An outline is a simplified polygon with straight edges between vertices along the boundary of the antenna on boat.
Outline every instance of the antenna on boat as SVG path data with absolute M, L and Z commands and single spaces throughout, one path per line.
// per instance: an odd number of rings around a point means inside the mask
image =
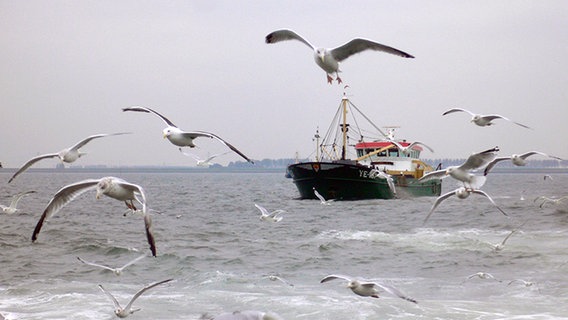
M 386 134 L 387 139 L 392 140 L 396 139 L 395 138 L 395 129 L 400 128 L 400 126 L 384 126 L 385 129 L 387 129 L 387 136 Z
M 319 127 L 317 127 L 316 132 L 313 139 L 311 140 L 316 141 L 316 162 L 319 162 L 320 160 L 320 156 L 319 151 L 320 145 L 319 141 L 320 137 L 319 132 Z

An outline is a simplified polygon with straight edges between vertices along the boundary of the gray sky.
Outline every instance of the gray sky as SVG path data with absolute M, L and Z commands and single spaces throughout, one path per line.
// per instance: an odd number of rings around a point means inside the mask
M 405 59 L 379 52 L 364 52 L 343 62 L 340 69 L 352 101 L 380 126 L 400 125 L 396 137 L 422 141 L 436 150 L 434 154 L 424 152 L 423 158 L 463 158 L 474 152 L 498 145 L 504 155 L 536 150 L 568 158 L 567 102 L 568 64 L 568 1 L 554 1 L 248 1 L 0 1 L 0 103 L 2 114 L 0 129 L 0 160 L 6 167 L 18 167 L 33 156 L 62 149 L 92 134 L 128 131 L 134 134 L 95 140 L 82 149 L 89 154 L 74 164 L 141 165 L 193 165 L 193 160 L 180 154 L 160 133 L 165 126 L 157 117 L 147 114 L 121 112 L 121 108 L 138 104 L 156 109 L 184 130 L 204 130 L 218 134 L 253 159 L 293 157 L 297 151 L 301 158 L 310 155 L 315 147 L 311 139 L 317 127 L 326 130 L 342 96 L 343 85 L 327 84 L 324 72 L 314 63 L 310 49 L 296 41 L 266 45 L 263 38 L 272 31 L 285 27 L 296 31 L 317 46 L 336 47 L 355 37 L 368 38 L 413 54 L 417 59 Z M 461 107 L 480 113 L 497 113 L 535 128 L 531 131 L 501 120 L 495 127 L 480 128 L 470 123 L 468 114 L 440 115 L 450 107 Z M 217 142 L 196 139 L 200 154 L 224 151 Z M 242 160 L 234 153 L 223 156 L 221 163 Z M 44 160 L 40 167 L 56 165 L 56 160 Z

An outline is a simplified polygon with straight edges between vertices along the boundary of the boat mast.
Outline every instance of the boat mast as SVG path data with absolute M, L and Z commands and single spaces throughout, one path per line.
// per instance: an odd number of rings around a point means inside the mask
M 316 130 L 316 132 L 313 139 L 314 140 L 316 141 L 316 162 L 319 162 L 320 160 L 320 145 L 319 141 L 320 137 L 319 132 L 319 126 Z
M 348 98 L 344 95 L 342 99 L 343 109 L 343 113 L 342 134 L 343 138 L 342 149 L 341 160 L 345 160 L 346 153 L 347 139 L 347 128 L 348 126 L 346 122 L 347 114 L 347 108 Z

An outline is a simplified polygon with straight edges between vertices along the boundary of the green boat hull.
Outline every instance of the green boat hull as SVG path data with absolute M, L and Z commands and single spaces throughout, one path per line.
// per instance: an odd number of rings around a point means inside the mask
M 307 162 L 289 165 L 287 171 L 298 189 L 301 199 L 317 199 L 313 190 L 314 188 L 327 199 L 347 200 L 378 199 L 408 198 L 426 196 L 439 196 L 441 192 L 441 180 L 436 179 L 419 183 L 414 177 L 402 176 L 393 176 L 396 188 L 396 195 L 391 191 L 386 180 L 374 176 L 371 168 L 349 161 L 338 161 L 336 162 Z

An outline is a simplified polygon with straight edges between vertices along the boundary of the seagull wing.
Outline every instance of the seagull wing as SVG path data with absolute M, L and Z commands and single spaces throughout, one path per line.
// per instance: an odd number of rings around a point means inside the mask
M 353 280 L 349 277 L 344 275 L 326 275 L 320 282 L 320 283 L 324 283 L 332 280 L 339 279 L 345 280 L 349 282 L 349 281 Z
M 437 171 L 432 171 L 428 173 L 421 177 L 418 181 L 426 181 L 434 179 L 442 179 L 446 177 L 447 177 L 446 172 L 446 170 L 435 170 Z
M 394 287 L 389 285 L 375 282 L 373 282 L 374 285 L 382 289 L 391 294 L 400 298 L 414 303 L 418 303 L 416 300 L 409 297 L 402 293 L 401 291 Z M 363 286 L 366 283 L 362 283 Z
M 266 209 L 263 207 L 255 203 L 256 204 L 254 204 L 257 209 L 259 209 L 262 215 L 268 215 L 268 213 L 267 209 Z
M 444 112 L 442 115 L 446 115 L 451 113 L 460 112 L 465 112 L 471 115 L 471 116 L 475 116 L 476 115 L 472 112 L 468 110 L 461 108 L 453 108 Z
M 438 197 L 435 201 L 424 221 L 423 223 L 425 224 L 434 211 L 438 206 L 441 202 L 450 197 L 456 194 L 456 190 L 452 190 L 454 191 L 451 191 Z
M 471 191 L 473 193 L 485 196 L 488 200 L 489 199 L 492 204 L 500 211 L 506 216 L 508 216 L 494 201 L 488 194 L 483 191 L 478 189 L 475 189 Z
M 469 156 L 465 163 L 459 166 L 460 169 L 467 171 L 475 170 L 485 166 L 496 158 L 496 152 L 500 150 L 497 146 L 496 148 L 489 149 Z
M 426 147 L 430 152 L 434 152 L 434 150 L 432 148 L 425 144 L 419 141 L 414 141 L 416 142 L 412 142 L 407 148 L 411 149 L 412 147 L 416 145 L 420 145 Z
M 132 107 L 123 108 L 122 111 L 132 111 L 141 112 L 152 113 L 161 118 L 168 126 L 175 127 L 177 128 L 178 127 L 174 124 L 168 119 L 159 113 L 155 111 L 152 109 L 145 107 L 134 106 Z
M 198 162 L 202 161 L 198 156 L 188 152 L 184 152 L 182 148 L 180 148 L 182 147 L 178 148 L 181 153 L 186 156 L 191 157 L 196 161 Z
M 408 58 L 413 58 L 415 57 L 407 53 L 391 47 L 369 40 L 360 38 L 356 38 L 339 47 L 335 48 L 331 50 L 331 54 L 336 60 L 341 61 L 346 59 L 352 55 L 359 53 L 368 49 L 371 50 L 380 51 L 396 55 L 401 57 Z
M 23 197 L 28 194 L 37 192 L 35 191 L 28 191 L 26 192 L 22 192 L 15 195 L 12 199 L 10 206 L 11 207 L 15 209 L 16 208 L 18 203 L 21 199 Z
M 88 265 L 105 269 L 110 271 L 115 272 L 115 270 L 114 268 L 99 264 L 91 262 L 84 260 L 81 258 L 77 256 L 76 258 L 83 263 Z
M 124 309 L 125 310 L 130 310 L 132 306 L 132 305 L 138 297 L 140 297 L 143 293 L 152 288 L 159 285 L 173 280 L 174 279 L 168 279 L 166 280 L 160 281 L 146 286 L 137 292 L 128 303 Z
M 201 131 L 194 131 L 190 132 L 184 132 L 183 135 L 189 138 L 194 139 L 198 137 L 207 137 L 215 139 L 219 141 L 226 146 L 246 160 L 247 162 L 254 163 L 252 160 L 245 156 L 245 155 L 232 145 L 218 136 L 212 133 Z
M 153 233 L 151 229 L 152 225 L 152 222 L 150 214 L 146 213 L 144 215 L 145 230 L 148 243 L 150 245 L 150 249 L 154 258 L 157 254 L 157 251 L 155 243 L 155 239 Z
M 518 156 L 521 157 L 519 158 L 525 159 L 530 156 L 533 155 L 537 154 L 540 155 L 547 157 L 549 157 L 558 160 L 563 160 L 563 159 L 558 157 L 546 154 L 542 152 L 536 151 L 531 151 L 524 153 Z
M 282 29 L 273 32 L 269 34 L 265 37 L 265 42 L 269 44 L 272 43 L 289 40 L 296 40 L 300 41 L 305 44 L 313 50 L 317 49 L 308 41 L 293 31 L 288 29 Z
M 315 196 L 321 201 L 324 202 L 326 201 L 324 197 L 314 188 L 314 190 L 313 188 L 314 192 Z
M 122 309 L 119 303 L 115 297 L 103 287 L 101 286 L 103 285 L 98 285 L 99 288 L 110 298 L 114 305 L 115 309 Z
M 85 145 L 92 140 L 95 139 L 108 136 L 117 135 L 130 134 L 125 132 L 124 133 L 104 134 L 100 134 L 92 135 L 80 141 L 71 147 L 70 150 L 77 150 Z
M 55 214 L 62 208 L 77 197 L 87 191 L 96 188 L 96 186 L 100 180 L 98 179 L 89 179 L 68 185 L 59 190 L 50 201 L 47 206 L 43 213 L 34 230 L 32 237 L 32 242 L 36 240 L 45 220 L 48 219 Z
M 498 162 L 511 159 L 510 157 L 498 157 L 488 163 L 484 170 L 484 175 L 486 176 L 489 172 Z
M 35 163 L 43 159 L 59 157 L 58 153 L 52 153 L 50 154 L 46 154 L 35 157 L 29 160 L 9 179 L 8 183 L 12 182 L 17 176 L 26 170 Z
M 210 156 L 203 161 L 206 163 L 207 163 L 214 159 L 215 158 L 226 154 L 230 152 L 228 151 L 226 152 L 220 153 Z
M 146 255 L 142 255 L 138 257 L 129 262 L 123 266 L 117 269 L 122 270 L 135 263 L 146 257 Z

